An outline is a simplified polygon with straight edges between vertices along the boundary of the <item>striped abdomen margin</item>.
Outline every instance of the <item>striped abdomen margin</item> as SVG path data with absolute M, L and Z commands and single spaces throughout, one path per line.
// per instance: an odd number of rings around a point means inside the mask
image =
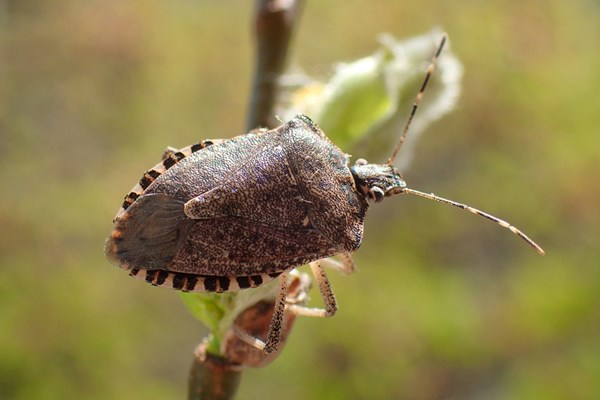
M 178 150 L 167 153 L 165 158 L 159 163 L 144 173 L 143 177 L 140 180 L 130 191 L 125 197 L 122 206 L 116 214 L 115 219 L 122 215 L 144 192 L 150 185 L 155 180 L 167 170 L 180 161 L 191 154 L 214 144 L 222 142 L 224 140 L 205 140 L 198 143 L 183 148 Z
M 259 274 L 248 276 L 229 277 L 201 275 L 164 271 L 166 270 L 131 269 L 129 274 L 134 277 L 143 280 L 155 286 L 161 286 L 184 291 L 205 292 L 225 292 L 257 287 L 279 276 L 281 272 L 266 274 Z
M 175 151 L 167 152 L 162 161 L 144 173 L 143 177 L 140 180 L 130 191 L 125 197 L 122 206 L 117 213 L 113 221 L 124 213 L 144 192 L 150 185 L 155 180 L 168 169 L 183 159 L 191 154 L 215 144 L 219 144 L 228 139 L 213 139 L 209 140 L 204 140 L 197 143 Z M 266 129 L 255 129 L 249 134 L 239 135 L 232 138 L 233 139 L 253 134 L 260 135 L 269 131 Z

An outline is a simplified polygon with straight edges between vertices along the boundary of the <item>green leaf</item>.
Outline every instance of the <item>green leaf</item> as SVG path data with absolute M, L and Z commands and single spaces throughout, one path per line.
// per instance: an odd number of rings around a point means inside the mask
M 316 121 L 327 135 L 343 149 L 360 148 L 361 157 L 380 159 L 389 155 L 399 138 L 426 73 L 424 68 L 436 50 L 442 35 L 436 30 L 427 34 L 401 41 L 395 39 L 389 35 L 382 35 L 379 40 L 380 46 L 372 55 L 338 66 L 332 77 L 325 83 L 313 81 L 292 93 L 288 111 L 283 113 L 287 119 L 298 113 L 307 114 Z M 427 125 L 440 118 L 452 109 L 459 95 L 462 66 L 447 45 L 438 60 L 436 72 L 430 81 L 425 98 L 420 107 L 399 157 L 401 167 L 407 165 L 410 160 L 410 152 L 419 135 Z

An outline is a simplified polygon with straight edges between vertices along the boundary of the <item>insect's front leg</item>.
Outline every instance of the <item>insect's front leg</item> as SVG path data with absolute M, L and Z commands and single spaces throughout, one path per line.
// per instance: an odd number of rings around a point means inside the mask
M 286 309 L 294 314 L 302 316 L 319 317 L 331 317 L 338 311 L 337 302 L 329 281 L 325 272 L 323 266 L 331 268 L 345 274 L 352 274 L 355 270 L 355 265 L 351 256 L 349 253 L 341 253 L 336 255 L 339 261 L 333 258 L 328 258 L 310 263 L 310 266 L 317 283 L 326 308 L 314 308 L 296 304 L 287 304 Z
M 302 316 L 317 317 L 330 317 L 334 315 L 338 309 L 336 299 L 326 274 L 321 263 L 323 260 L 310 263 L 310 266 L 319 288 L 322 298 L 324 302 L 325 308 L 316 308 L 293 304 L 287 304 L 286 309 L 294 314 Z
M 323 266 L 330 268 L 347 275 L 352 274 L 355 270 L 355 266 L 354 262 L 350 253 L 341 253 L 336 255 L 339 261 L 333 258 L 328 258 L 321 260 Z

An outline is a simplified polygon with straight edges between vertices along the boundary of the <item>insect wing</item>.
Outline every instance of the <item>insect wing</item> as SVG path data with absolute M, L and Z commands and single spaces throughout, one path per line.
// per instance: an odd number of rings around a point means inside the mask
M 298 185 L 291 171 L 287 158 L 286 152 L 278 142 L 278 136 L 272 134 L 270 142 L 266 142 L 256 153 L 250 156 L 212 189 L 203 193 L 187 202 L 185 206 L 185 212 L 191 219 L 209 219 L 227 217 L 238 217 L 248 219 L 255 223 L 279 227 L 293 227 L 302 228 L 307 226 L 308 202 L 303 198 Z
M 150 269 L 161 268 L 168 264 L 184 242 L 192 225 L 192 221 L 188 220 L 184 214 L 182 201 L 166 194 L 159 193 L 145 195 L 140 198 L 128 209 L 126 213 L 116 219 L 113 230 L 107 241 L 105 249 L 108 258 L 112 261 L 128 268 L 145 268 Z
M 133 190 L 135 194 L 127 208 L 120 211 L 114 221 L 114 226 L 105 246 L 106 255 L 112 261 L 127 269 L 135 268 L 168 270 L 170 263 L 181 246 L 185 243 L 189 231 L 194 221 L 189 220 L 184 213 L 185 202 L 201 193 L 211 190 L 234 168 L 255 152 L 256 148 L 261 145 L 260 134 L 251 134 L 224 141 L 216 141 L 214 145 L 200 149 L 178 160 L 169 157 L 151 170 L 156 172 L 161 166 L 162 172 L 155 174 L 154 180 L 148 185 L 137 185 L 134 189 L 144 189 L 139 191 Z M 236 149 L 233 153 L 230 148 Z

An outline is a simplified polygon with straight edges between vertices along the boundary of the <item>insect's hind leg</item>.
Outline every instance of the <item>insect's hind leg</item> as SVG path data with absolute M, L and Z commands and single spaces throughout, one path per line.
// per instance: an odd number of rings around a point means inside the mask
M 284 320 L 286 308 L 286 304 L 288 293 L 288 281 L 289 273 L 284 271 L 279 277 L 279 288 L 275 302 L 271 319 L 266 336 L 266 342 L 254 336 L 236 325 L 234 327 L 236 335 L 245 342 L 254 347 L 267 353 L 276 352 L 281 342 L 284 327 Z
M 275 352 L 279 347 L 287 329 L 286 325 L 291 313 L 288 307 L 291 302 L 298 302 L 303 303 L 306 299 L 306 294 L 310 287 L 310 280 L 300 275 L 295 279 L 290 279 L 290 272 L 284 272 L 279 277 L 279 289 L 276 296 L 270 323 L 266 335 L 266 340 L 264 341 L 253 335 L 236 325 L 234 325 L 235 334 L 242 340 L 252 346 L 267 353 Z
M 354 264 L 349 254 L 338 254 L 341 262 L 331 259 L 321 260 L 310 263 L 310 267 L 317 283 L 326 308 L 317 308 L 307 307 L 302 305 L 290 303 L 288 297 L 288 280 L 289 272 L 284 272 L 279 277 L 279 289 L 275 303 L 272 317 L 265 342 L 242 330 L 236 330 L 236 334 L 247 343 L 267 353 L 271 353 L 277 350 L 280 344 L 284 325 L 284 320 L 285 312 L 289 312 L 299 316 L 322 317 L 331 317 L 336 313 L 338 308 L 336 299 L 326 274 L 322 265 L 326 265 L 347 274 L 354 272 Z
M 319 261 L 310 263 L 310 266 L 319 287 L 325 305 L 325 309 L 307 307 L 296 304 L 290 304 L 287 299 L 288 293 L 288 272 L 282 273 L 279 277 L 279 289 L 276 300 L 272 317 L 265 342 L 239 329 L 236 333 L 242 340 L 267 353 L 271 353 L 277 350 L 281 340 L 285 311 L 290 312 L 298 316 L 325 317 L 331 317 L 337 312 L 337 303 L 329 281 L 322 266 Z
M 253 339 L 261 343 L 254 343 L 255 347 L 261 348 L 261 344 L 265 346 L 262 348 L 266 353 L 270 353 L 276 351 L 280 343 L 283 329 L 284 315 L 286 307 L 286 300 L 288 292 L 288 272 L 283 272 L 279 278 L 279 285 L 280 285 L 276 300 L 272 317 L 267 334 L 267 339 L 265 343 L 255 338 Z

